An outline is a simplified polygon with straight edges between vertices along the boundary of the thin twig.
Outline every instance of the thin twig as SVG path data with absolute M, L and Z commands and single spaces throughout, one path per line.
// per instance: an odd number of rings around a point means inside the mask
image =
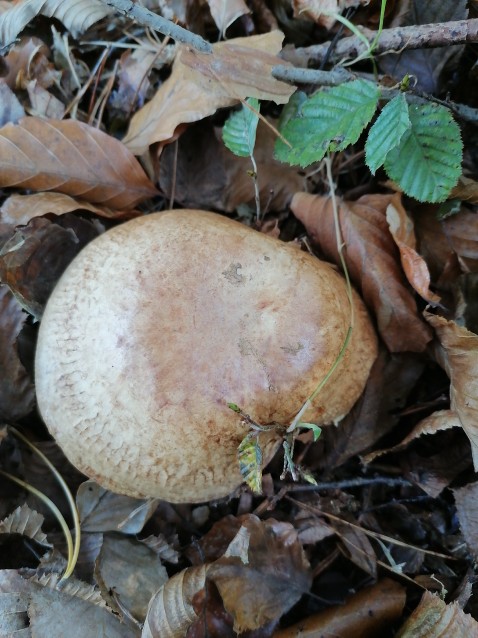
M 377 477 L 371 478 L 359 478 L 336 481 L 318 483 L 314 485 L 302 485 L 290 484 L 284 485 L 280 483 L 278 484 L 288 492 L 294 492 L 345 489 L 364 487 L 372 485 L 385 485 L 389 487 L 395 487 L 399 486 L 404 487 L 413 487 L 413 483 L 403 478 Z
M 272 67 L 272 75 L 275 79 L 295 84 L 313 84 L 325 86 L 336 86 L 345 82 L 350 81 L 356 78 L 354 74 L 342 68 L 338 68 L 331 71 L 324 71 L 312 69 L 307 69 L 282 65 L 277 65 Z
M 197 50 L 203 53 L 212 53 L 212 48 L 211 44 L 198 35 L 190 32 L 176 24 L 130 0 L 100 0 L 106 5 L 114 8 L 119 12 L 127 17 L 133 19 L 138 23 L 161 33 L 166 36 L 169 36 L 176 41 L 188 45 Z
M 478 19 L 465 20 L 383 29 L 374 49 L 374 54 L 412 49 L 434 48 L 474 42 L 478 42 Z M 284 50 L 282 57 L 300 66 L 319 65 L 329 50 L 330 42 L 303 48 Z M 331 55 L 329 61 L 335 63 L 345 58 L 354 58 L 359 56 L 367 50 L 363 41 L 355 36 L 350 36 L 339 41 Z M 362 27 L 361 31 L 370 43 L 374 42 L 377 32 Z

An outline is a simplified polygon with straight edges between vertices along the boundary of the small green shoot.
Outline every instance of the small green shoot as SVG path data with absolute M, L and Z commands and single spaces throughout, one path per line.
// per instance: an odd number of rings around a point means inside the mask
M 259 118 L 259 101 L 254 98 L 248 98 L 245 102 L 240 110 L 232 113 L 224 125 L 222 133 L 224 143 L 227 148 L 236 155 L 242 157 L 250 157 L 253 170 L 249 172 L 253 180 L 254 186 L 257 220 L 259 221 L 261 216 L 259 191 L 257 171 L 257 165 L 254 156 L 254 149 L 256 138 L 256 134 Z

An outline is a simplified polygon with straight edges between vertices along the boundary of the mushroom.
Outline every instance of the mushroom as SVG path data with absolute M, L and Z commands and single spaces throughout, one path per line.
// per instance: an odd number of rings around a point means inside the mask
M 90 242 L 65 270 L 47 303 L 39 332 L 35 368 L 38 406 L 45 423 L 71 462 L 82 472 L 109 490 L 137 497 L 156 497 L 173 502 L 200 502 L 227 496 L 243 482 L 236 459 L 237 447 L 248 432 L 240 417 L 227 406 L 229 402 L 237 404 L 259 424 L 288 424 L 337 358 L 349 327 L 351 311 L 344 280 L 331 266 L 296 248 L 217 214 L 192 209 L 149 214 L 119 225 Z M 355 323 L 351 341 L 338 367 L 303 419 L 320 424 L 336 422 L 349 411 L 363 390 L 377 350 L 376 336 L 362 301 L 353 293 Z M 266 463 L 280 443 L 276 431 L 258 434 Z

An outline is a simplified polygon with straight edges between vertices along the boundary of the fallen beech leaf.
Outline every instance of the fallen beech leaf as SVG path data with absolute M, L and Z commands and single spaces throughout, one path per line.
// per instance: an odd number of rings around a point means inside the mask
M 0 522 L 0 534 L 20 534 L 35 541 L 40 544 L 52 548 L 52 544 L 48 541 L 47 537 L 43 532 L 41 528 L 45 519 L 41 514 L 34 510 L 24 503 L 23 505 L 16 508 L 15 511 L 1 521 Z
M 356 7 L 360 5 L 367 5 L 370 0 L 293 0 L 294 16 L 302 18 L 306 17 L 314 21 L 319 25 L 330 30 L 335 23 L 337 14 L 341 14 L 344 9 L 351 7 Z
M 158 193 L 133 155 L 119 141 L 95 128 L 74 120 L 56 121 L 27 116 L 16 125 L 8 124 L 0 129 L 0 187 L 12 186 L 37 190 L 55 190 L 114 208 L 132 208 L 139 202 Z
M 234 631 L 241 632 L 248 629 L 257 629 L 269 622 L 279 618 L 291 608 L 310 587 L 311 581 L 308 563 L 297 535 L 297 531 L 288 523 L 283 523 L 270 519 L 263 521 L 250 514 L 243 522 L 240 530 L 229 546 L 224 556 L 212 564 L 208 572 L 208 578 L 214 582 L 220 593 L 226 609 L 234 619 Z
M 27 225 L 19 227 L 10 239 L 3 246 L 0 251 L 0 281 L 8 285 L 22 306 L 37 319 L 41 317 L 47 300 L 54 286 L 66 267 L 86 243 L 98 235 L 98 230 L 87 221 L 79 218 L 71 219 L 73 227 L 65 228 L 45 218 L 35 217 Z M 68 221 L 62 218 L 63 223 Z
M 114 12 L 111 8 L 98 0 L 20 0 L 0 15 L 0 49 L 12 44 L 20 32 L 39 14 L 60 20 L 75 38 L 96 22 Z
M 341 546 L 342 551 L 352 563 L 356 565 L 375 580 L 377 576 L 377 558 L 374 550 L 366 534 L 360 530 L 355 529 L 348 526 L 335 523 L 330 523 L 335 530 L 341 542 Z
M 10 122 L 15 123 L 25 116 L 25 111 L 18 99 L 8 85 L 3 80 L 0 84 L 0 126 L 2 127 Z
M 72 212 L 84 210 L 94 213 L 101 217 L 112 219 L 127 219 L 139 214 L 139 212 L 119 210 L 114 210 L 77 199 L 65 194 L 50 191 L 28 195 L 12 195 L 6 199 L 0 209 L 0 221 L 13 226 L 27 225 L 29 221 L 35 217 L 42 217 L 48 214 L 53 214 L 59 216 Z
M 20 360 L 17 349 L 17 338 L 27 318 L 21 307 L 7 286 L 0 284 L 0 368 L 1 372 L 0 377 L 0 420 L 14 421 L 28 415 L 34 407 L 34 388 L 31 380 Z
M 464 200 L 474 204 L 478 203 L 478 182 L 470 178 L 468 178 L 462 175 L 459 179 L 457 184 L 450 193 L 449 198 L 454 198 Z
M 447 604 L 437 596 L 426 591 L 423 595 L 419 605 L 399 631 L 395 638 L 473 638 L 478 636 L 478 623 L 469 615 L 464 613 L 456 602 Z
M 442 317 L 425 312 L 425 318 L 435 330 L 441 347 L 440 354 L 446 371 L 450 379 L 450 399 L 451 409 L 455 411 L 465 432 L 471 443 L 474 467 L 478 471 L 478 336 L 452 321 L 449 321 Z
M 387 206 L 386 213 L 386 218 L 393 238 L 399 248 L 402 266 L 406 276 L 410 284 L 420 296 L 433 305 L 437 305 L 440 300 L 439 296 L 430 291 L 430 274 L 426 262 L 418 253 L 416 249 L 416 241 L 413 221 L 407 214 L 403 206 L 399 197 L 394 197 L 394 200 Z
M 368 454 L 362 457 L 362 461 L 367 464 L 372 462 L 378 457 L 386 454 L 399 451 L 407 447 L 411 442 L 424 435 L 432 435 L 437 432 L 447 430 L 456 427 L 462 427 L 459 419 L 456 413 L 452 410 L 443 410 L 435 412 L 429 416 L 421 420 L 405 438 L 399 443 L 392 447 L 375 451 Z
M 271 70 L 280 60 L 276 57 L 281 49 L 283 35 L 279 30 L 266 34 L 234 39 L 213 45 L 213 54 L 203 54 L 181 47 L 174 63 L 171 75 L 162 85 L 151 101 L 134 114 L 123 142 L 134 154 L 142 155 L 151 144 L 172 139 L 179 125 L 200 120 L 216 112 L 218 108 L 231 106 L 248 97 L 273 101 L 280 105 L 287 101 L 296 88 L 272 78 Z
M 474 482 L 459 488 L 453 489 L 458 518 L 460 522 L 460 527 L 468 547 L 476 561 L 478 558 L 478 482 Z
M 193 597 L 204 588 L 207 574 L 210 565 L 201 565 L 201 566 L 186 568 L 168 580 L 156 593 L 151 599 L 142 631 L 141 638 L 184 638 L 189 627 L 198 617 L 193 605 Z
M 217 209 L 232 213 L 241 204 L 250 204 L 255 210 L 254 199 L 254 183 L 249 173 L 251 166 L 250 158 L 237 157 L 227 149 L 220 138 L 220 132 L 204 122 L 190 126 L 190 128 L 179 138 L 177 150 L 175 144 L 167 145 L 161 156 L 159 184 L 165 195 L 171 194 L 174 182 L 175 200 L 185 207 L 209 210 Z M 272 154 L 275 137 L 272 131 L 259 121 L 254 155 L 256 162 L 261 205 L 261 211 L 280 211 L 286 209 L 295 193 L 304 187 L 304 179 L 300 176 L 296 167 L 288 166 L 273 159 Z
M 364 589 L 350 598 L 344 605 L 333 607 L 302 620 L 296 625 L 276 632 L 273 638 L 351 638 L 380 638 L 390 625 L 400 617 L 404 608 L 406 600 L 406 592 L 402 585 L 390 579 L 385 578 L 373 586 Z
M 251 12 L 244 0 L 207 0 L 211 14 L 222 37 L 223 36 L 231 24 L 240 17 Z
M 49 48 L 40 38 L 34 37 L 22 37 L 9 51 L 4 59 L 7 69 L 6 75 L 2 77 L 2 81 L 8 84 L 11 89 L 24 88 L 24 83 L 35 79 L 42 87 L 46 89 L 55 84 L 59 84 L 61 80 L 62 75 L 49 60 L 51 53 Z
M 345 259 L 352 279 L 359 288 L 366 303 L 374 311 L 380 335 L 391 352 L 411 351 L 422 352 L 431 338 L 431 331 L 418 315 L 415 301 L 401 270 L 396 248 L 388 227 L 385 215 L 386 207 L 396 200 L 399 195 L 367 195 L 352 203 L 338 199 L 341 234 L 346 246 Z M 313 195 L 303 192 L 295 194 L 290 205 L 294 215 L 305 225 L 307 232 L 328 258 L 339 264 L 332 203 L 329 197 Z
M 95 570 L 95 578 L 99 586 L 104 599 L 108 601 L 111 607 L 121 614 L 121 608 L 126 608 L 131 615 L 142 623 L 145 619 L 149 602 L 154 593 L 168 580 L 168 574 L 155 553 L 144 544 L 132 538 L 105 535 L 99 556 L 96 561 Z M 116 599 L 120 601 L 122 607 L 117 606 Z M 115 592 L 115 596 L 111 596 L 111 592 Z
M 61 120 L 65 113 L 66 107 L 62 102 L 51 93 L 40 85 L 36 79 L 27 81 L 24 84 L 29 96 L 31 107 L 28 114 L 47 119 L 54 119 Z

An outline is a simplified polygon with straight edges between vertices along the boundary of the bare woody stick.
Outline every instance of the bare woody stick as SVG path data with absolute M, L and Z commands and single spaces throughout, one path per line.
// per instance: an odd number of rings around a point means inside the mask
M 399 51 L 403 49 L 434 48 L 473 42 L 478 42 L 478 19 L 455 21 L 384 29 L 374 49 L 375 54 L 390 51 Z M 282 53 L 282 57 L 298 66 L 306 66 L 310 63 L 319 64 L 324 58 L 329 49 L 330 42 L 292 50 L 286 50 Z M 345 58 L 356 57 L 366 52 L 366 46 L 359 38 L 353 36 L 339 40 L 330 56 L 329 61 L 333 63 Z M 362 28 L 361 31 L 371 44 L 377 33 L 368 29 Z
M 158 15 L 136 3 L 131 0 L 100 0 L 105 4 L 116 9 L 117 11 L 141 24 L 172 38 L 177 41 L 190 46 L 200 52 L 207 53 L 212 53 L 212 48 L 211 44 L 198 35 L 191 32 Z

